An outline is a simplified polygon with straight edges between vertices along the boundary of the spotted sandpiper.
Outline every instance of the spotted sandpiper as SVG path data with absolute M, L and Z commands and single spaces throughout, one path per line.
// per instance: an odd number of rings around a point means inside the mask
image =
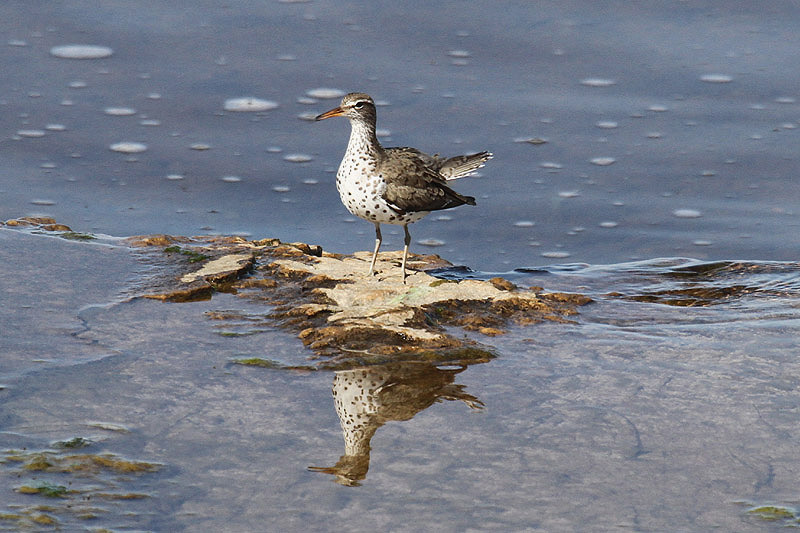
M 344 96 L 339 106 L 317 116 L 317 121 L 337 116 L 347 116 L 351 125 L 351 132 L 347 148 L 338 170 L 336 180 L 341 200 L 350 213 L 374 223 L 376 232 L 376 242 L 368 274 L 374 275 L 377 256 L 382 240 L 380 223 L 402 225 L 405 233 L 402 267 L 403 281 L 407 278 L 406 267 L 408 249 L 411 239 L 408 229 L 408 224 L 418 221 L 431 211 L 451 208 L 466 204 L 475 205 L 475 198 L 458 194 L 446 185 L 446 181 L 468 176 L 493 156 L 488 152 L 445 158 L 429 155 L 409 147 L 383 148 L 376 137 L 376 108 L 371 96 L 363 93 L 351 93 Z

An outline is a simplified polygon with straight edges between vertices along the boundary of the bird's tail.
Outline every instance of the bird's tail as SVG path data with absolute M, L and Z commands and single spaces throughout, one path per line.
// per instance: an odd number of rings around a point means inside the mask
M 448 180 L 452 180 L 470 175 L 476 170 L 484 166 L 484 163 L 493 157 L 493 154 L 489 152 L 481 152 L 475 154 L 458 156 L 447 159 L 443 162 L 439 172 L 441 176 Z

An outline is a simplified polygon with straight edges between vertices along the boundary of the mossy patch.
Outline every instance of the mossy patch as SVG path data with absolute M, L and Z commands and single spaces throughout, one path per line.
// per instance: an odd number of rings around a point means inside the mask
M 65 441 L 57 441 L 52 444 L 53 448 L 58 449 L 75 449 L 87 447 L 91 445 L 91 441 L 88 440 L 81 437 L 75 437 Z
M 283 365 L 280 363 L 272 360 L 254 357 L 250 358 L 234 359 L 233 358 L 232 363 L 242 365 L 276 369 L 283 368 Z
M 798 509 L 790 507 L 777 505 L 763 505 L 748 509 L 747 513 L 751 515 L 767 521 L 792 521 L 796 523 L 800 517 L 798 514 Z
M 46 482 L 41 482 L 35 485 L 22 485 L 15 490 L 22 494 L 35 494 L 50 498 L 60 498 L 65 497 L 68 493 L 68 489 L 62 485 L 57 485 Z
M 96 237 L 90 234 L 82 233 L 71 231 L 65 231 L 58 236 L 68 240 L 85 241 L 96 240 Z
M 201 262 L 207 260 L 210 256 L 191 250 L 182 248 L 176 245 L 173 245 L 168 247 L 164 248 L 163 252 L 168 254 L 177 253 L 183 255 L 187 257 L 189 263 L 194 263 Z

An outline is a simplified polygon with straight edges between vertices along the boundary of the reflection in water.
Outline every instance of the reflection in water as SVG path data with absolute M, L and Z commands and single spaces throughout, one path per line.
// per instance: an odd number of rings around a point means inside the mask
M 460 400 L 473 409 L 479 409 L 484 405 L 476 397 L 464 392 L 464 385 L 454 384 L 455 376 L 466 369 L 466 365 L 455 367 L 438 367 L 430 363 L 414 362 L 402 362 L 335 372 L 332 390 L 345 441 L 345 452 L 333 467 L 308 467 L 313 471 L 336 475 L 336 483 L 347 486 L 358 486 L 365 477 L 369 468 L 371 439 L 379 427 L 388 421 L 406 421 L 433 404 L 442 400 Z

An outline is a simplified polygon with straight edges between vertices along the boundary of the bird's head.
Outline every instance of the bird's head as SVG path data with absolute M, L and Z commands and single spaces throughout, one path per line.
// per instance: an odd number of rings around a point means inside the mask
M 369 95 L 362 93 L 349 93 L 343 97 L 339 106 L 319 115 L 314 119 L 318 121 L 337 116 L 344 116 L 351 120 L 359 120 L 369 122 L 374 122 L 376 114 L 374 101 Z

